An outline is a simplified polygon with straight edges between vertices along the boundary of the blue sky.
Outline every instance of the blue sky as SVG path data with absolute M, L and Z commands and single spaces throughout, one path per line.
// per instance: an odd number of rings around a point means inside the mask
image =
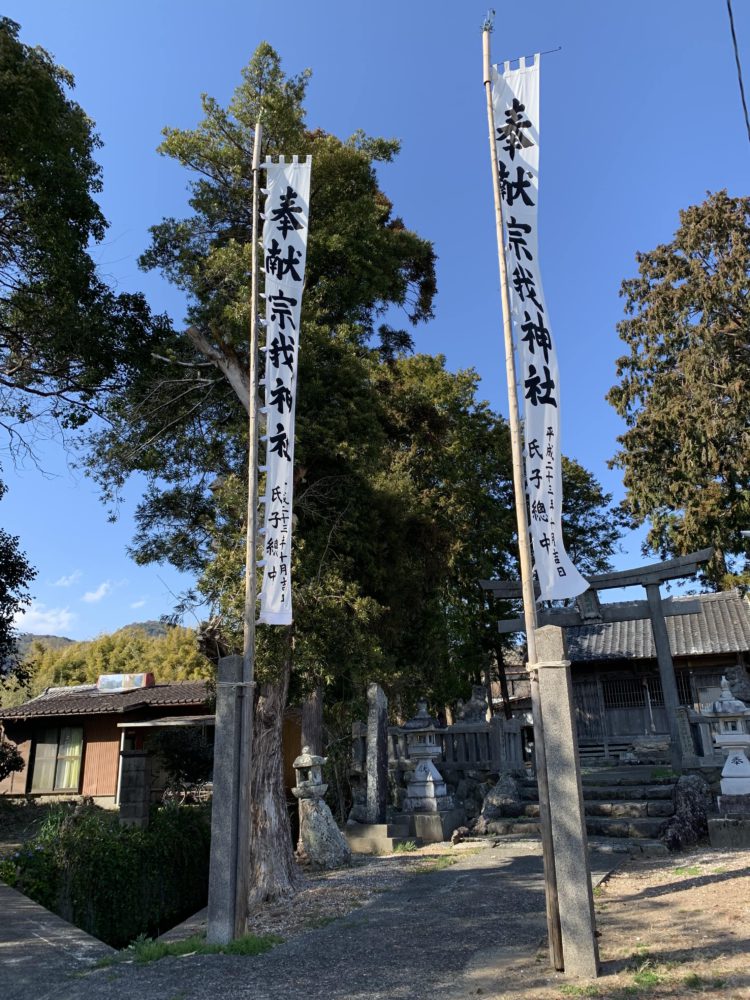
M 383 187 L 407 225 L 433 241 L 439 258 L 436 320 L 416 333 L 417 350 L 445 354 L 450 368 L 475 367 L 482 377 L 482 394 L 506 413 L 498 281 L 479 29 L 487 7 L 444 0 L 347 0 L 285 0 L 284 4 L 231 0 L 132 0 L 127 5 L 88 0 L 6 0 L 5 13 L 20 23 L 24 42 L 42 45 L 76 76 L 75 98 L 91 116 L 104 143 L 98 155 L 104 171 L 103 211 L 111 223 L 105 242 L 94 251 L 99 270 L 121 290 L 144 290 L 153 308 L 183 319 L 183 301 L 157 274 L 143 275 L 135 261 L 148 242 L 148 225 L 185 210 L 187 175 L 155 152 L 163 125 L 190 127 L 198 120 L 201 91 L 227 102 L 259 40 L 271 41 L 291 74 L 311 66 L 307 122 L 344 137 L 356 129 L 402 139 L 403 153 L 380 171 Z M 678 224 L 678 210 L 704 199 L 706 191 L 727 188 L 731 195 L 747 194 L 750 150 L 743 120 L 726 10 L 722 0 L 631 0 L 604 4 L 600 0 L 529 0 L 497 7 L 493 61 L 563 46 L 541 62 L 540 260 L 561 370 L 563 449 L 591 469 L 617 498 L 622 494 L 620 475 L 606 468 L 623 426 L 603 397 L 615 380 L 615 359 L 622 351 L 614 326 L 622 315 L 619 282 L 635 272 L 634 254 L 669 240 Z M 39 573 L 33 587 L 36 602 L 19 627 L 83 638 L 168 611 L 184 582 L 170 567 L 137 567 L 126 555 L 139 488 L 133 483 L 117 524 L 110 524 L 91 483 L 75 471 L 58 443 L 39 444 L 39 466 L 16 467 L 0 453 L 8 493 L 0 506 L 2 526 L 16 534 Z M 741 55 L 750 84 L 750 3 L 733 5 Z M 641 562 L 639 535 L 633 535 L 616 563 L 622 567 Z

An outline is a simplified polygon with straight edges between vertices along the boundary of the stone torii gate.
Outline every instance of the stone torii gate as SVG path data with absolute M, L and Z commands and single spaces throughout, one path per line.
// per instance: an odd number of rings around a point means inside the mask
M 670 752 L 673 768 L 680 769 L 681 755 L 677 712 L 679 700 L 673 663 L 665 619 L 669 616 L 696 613 L 701 608 L 698 602 L 682 601 L 675 603 L 671 598 L 661 599 L 660 586 L 664 581 L 694 576 L 700 566 L 713 557 L 713 548 L 707 548 L 684 556 L 628 570 L 609 572 L 588 577 L 589 589 L 576 599 L 576 607 L 557 609 L 538 613 L 538 626 L 553 625 L 564 627 L 592 625 L 607 622 L 650 619 L 670 736 Z M 646 589 L 646 600 L 600 604 L 597 591 L 640 585 Z M 521 599 L 521 584 L 515 581 L 481 580 L 481 588 L 501 600 Z M 521 632 L 525 629 L 524 618 L 501 620 L 497 625 L 501 633 Z

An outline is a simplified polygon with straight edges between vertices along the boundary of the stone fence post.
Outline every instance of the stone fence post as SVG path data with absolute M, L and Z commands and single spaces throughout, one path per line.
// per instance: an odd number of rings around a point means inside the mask
M 120 752 L 121 760 L 121 772 L 119 800 L 120 804 L 120 822 L 124 825 L 145 828 L 149 821 L 151 778 L 150 756 L 146 751 L 124 751 Z

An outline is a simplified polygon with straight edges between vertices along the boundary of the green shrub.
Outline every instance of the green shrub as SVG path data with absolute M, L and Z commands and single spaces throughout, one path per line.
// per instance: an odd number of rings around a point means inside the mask
M 147 830 L 120 826 L 117 816 L 91 807 L 73 810 L 63 809 L 50 815 L 38 837 L 0 865 L 0 875 L 26 895 L 112 946 L 122 947 L 141 934 L 157 935 L 206 905 L 210 832 L 208 812 L 202 807 L 156 809 Z

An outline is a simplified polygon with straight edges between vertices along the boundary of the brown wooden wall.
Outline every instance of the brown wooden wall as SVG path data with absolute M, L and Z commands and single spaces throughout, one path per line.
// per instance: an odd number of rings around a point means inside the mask
M 25 766 L 22 771 L 13 773 L 0 782 L 0 795 L 24 795 L 26 792 L 29 760 L 32 743 L 30 738 L 16 744 L 18 749 L 25 761 Z
M 84 745 L 83 776 L 81 794 L 88 796 L 112 796 L 116 795 L 119 764 L 119 750 L 120 732 L 117 728 L 118 716 L 95 716 L 84 719 Z

